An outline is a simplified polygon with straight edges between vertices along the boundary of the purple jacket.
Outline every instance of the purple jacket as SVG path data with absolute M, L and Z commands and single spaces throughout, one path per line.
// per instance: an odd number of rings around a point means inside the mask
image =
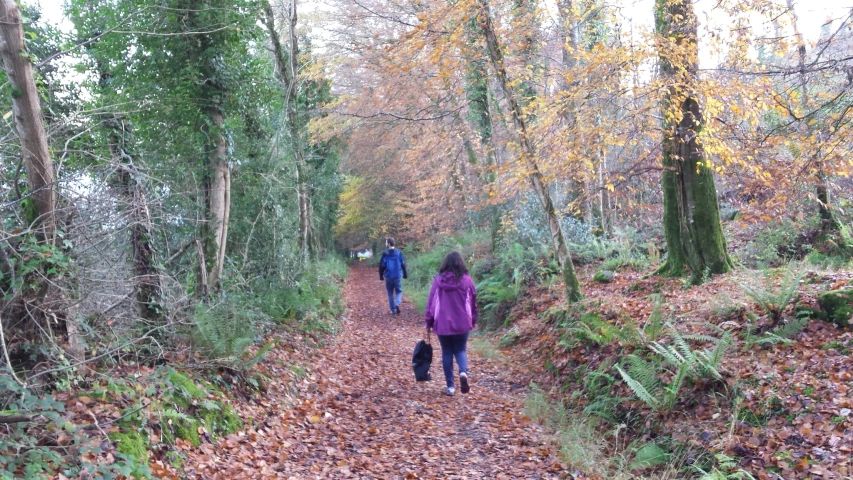
M 477 324 L 478 314 L 476 299 L 476 289 L 473 281 L 470 276 L 466 274 L 458 281 L 452 272 L 445 272 L 435 277 L 431 287 L 425 310 L 425 326 L 434 330 L 437 335 L 454 335 L 468 333 Z

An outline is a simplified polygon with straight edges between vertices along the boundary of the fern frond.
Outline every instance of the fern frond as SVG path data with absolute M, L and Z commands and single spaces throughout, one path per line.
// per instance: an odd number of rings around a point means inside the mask
M 636 396 L 656 410 L 659 409 L 660 405 L 659 400 L 639 381 L 633 378 L 618 365 L 614 366 L 624 381 Z
M 674 379 L 664 388 L 664 395 L 663 402 L 667 410 L 672 409 L 677 401 L 679 392 L 688 373 L 688 369 L 687 365 L 683 364 L 679 367 Z
M 678 366 L 687 362 L 684 356 L 671 346 L 661 344 L 657 342 L 653 342 L 647 347 L 651 350 L 663 358 L 665 362 L 678 369 Z
M 643 328 L 643 333 L 648 341 L 657 341 L 665 326 L 665 323 L 663 319 L 663 312 L 661 296 L 657 294 L 653 296 L 653 308 Z
M 686 340 L 703 343 L 716 343 L 720 338 L 711 335 L 699 334 L 682 334 L 682 338 Z M 724 333 L 726 331 L 721 329 Z
M 809 319 L 806 317 L 798 317 L 793 319 L 789 322 L 774 329 L 772 333 L 784 339 L 790 339 L 801 333 L 808 323 Z

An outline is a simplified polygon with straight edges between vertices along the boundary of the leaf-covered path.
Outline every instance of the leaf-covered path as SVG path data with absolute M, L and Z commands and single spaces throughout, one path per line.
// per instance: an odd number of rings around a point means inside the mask
M 522 415 L 525 386 L 511 383 L 503 375 L 507 366 L 483 359 L 469 349 L 472 377 L 471 393 L 450 397 L 440 394 L 444 385 L 438 346 L 436 340 L 431 382 L 416 383 L 411 369 L 411 352 L 417 340 L 423 336 L 422 316 L 405 299 L 400 316 L 387 314 L 387 295 L 374 269 L 358 266 L 352 269 L 344 293 L 348 308 L 341 332 L 326 347 L 312 353 L 309 375 L 297 383 L 298 392 L 292 401 L 283 395 L 286 390 L 272 387 L 260 405 L 234 405 L 253 420 L 252 427 L 219 441 L 217 445 L 206 444 L 191 452 L 185 468 L 190 478 L 354 478 L 533 479 L 560 478 L 561 466 L 536 425 Z

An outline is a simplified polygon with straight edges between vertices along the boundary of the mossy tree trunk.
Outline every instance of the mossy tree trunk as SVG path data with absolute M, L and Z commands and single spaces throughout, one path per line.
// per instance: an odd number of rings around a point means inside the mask
M 662 78 L 667 84 L 667 92 L 662 102 L 664 138 L 662 144 L 664 207 L 664 223 L 668 254 L 667 263 L 660 269 L 661 273 L 681 275 L 685 264 L 690 270 L 693 282 L 698 283 L 708 274 L 724 273 L 732 269 L 719 215 L 719 207 L 713 174 L 699 138 L 703 125 L 701 107 L 693 89 L 698 63 L 697 21 L 691 0 L 656 0 L 655 15 Z
M 514 90 L 506 72 L 503 55 L 492 25 L 487 0 L 480 0 L 479 23 L 486 41 L 490 61 L 509 105 L 509 112 L 518 136 L 521 160 L 527 176 L 545 214 L 557 259 L 561 267 L 568 302 L 575 302 L 582 298 L 579 283 L 557 213 L 553 203 L 548 185 L 538 166 L 535 149 L 529 136 L 527 125 L 518 100 L 518 95 Z

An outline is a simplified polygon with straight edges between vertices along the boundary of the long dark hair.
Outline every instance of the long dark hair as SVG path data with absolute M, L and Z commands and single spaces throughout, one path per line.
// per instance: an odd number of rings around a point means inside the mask
M 446 255 L 441 264 L 439 273 L 450 272 L 454 273 L 457 281 L 461 279 L 463 275 L 468 273 L 468 270 L 462 257 L 457 251 L 452 251 Z

